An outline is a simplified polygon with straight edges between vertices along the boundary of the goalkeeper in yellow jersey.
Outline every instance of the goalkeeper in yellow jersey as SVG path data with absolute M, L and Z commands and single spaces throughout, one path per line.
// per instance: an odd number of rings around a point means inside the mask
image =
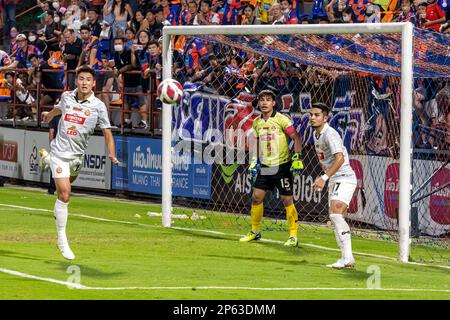
M 262 115 L 253 121 L 253 128 L 256 139 L 256 155 L 254 152 L 248 172 L 256 177 L 253 190 L 251 212 L 251 224 L 252 230 L 245 236 L 240 239 L 241 242 L 246 242 L 254 240 L 259 240 L 261 237 L 260 230 L 263 213 L 263 201 L 267 191 L 271 191 L 276 187 L 278 189 L 285 208 L 289 230 L 289 239 L 285 242 L 284 246 L 297 246 L 298 214 L 293 201 L 293 175 L 298 175 L 304 167 L 301 158 L 302 140 L 294 128 L 292 120 L 287 116 L 276 111 L 275 108 L 276 103 L 274 91 L 269 90 L 262 90 L 258 96 L 258 105 Z M 289 137 L 294 141 L 294 151 L 292 155 L 289 149 Z

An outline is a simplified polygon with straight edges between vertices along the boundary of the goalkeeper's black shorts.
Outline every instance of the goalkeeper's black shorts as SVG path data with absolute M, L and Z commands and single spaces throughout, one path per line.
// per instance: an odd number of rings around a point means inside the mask
M 281 165 L 272 167 L 262 166 L 254 184 L 254 187 L 260 189 L 268 191 L 273 191 L 275 186 L 279 191 L 280 195 L 293 195 L 293 176 L 290 170 L 291 164 L 290 161 Z

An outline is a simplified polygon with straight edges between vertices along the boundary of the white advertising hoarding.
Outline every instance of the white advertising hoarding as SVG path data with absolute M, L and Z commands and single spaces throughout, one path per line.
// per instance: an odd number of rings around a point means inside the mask
M 39 160 L 40 158 L 38 154 L 39 150 L 43 148 L 49 151 L 49 136 L 48 132 L 29 131 L 25 131 L 25 147 L 23 157 L 23 180 L 49 183 L 50 176 L 49 169 L 44 172 L 43 173 L 39 167 Z
M 92 136 L 89 141 L 88 148 L 84 157 L 83 166 L 79 175 L 73 184 L 73 186 L 89 188 L 102 189 L 111 190 L 111 161 L 109 160 L 105 141 L 103 136 Z
M 0 176 L 19 179 L 23 179 L 23 159 L 24 149 L 25 131 L 18 129 L 13 129 L 2 127 L 0 127 Z

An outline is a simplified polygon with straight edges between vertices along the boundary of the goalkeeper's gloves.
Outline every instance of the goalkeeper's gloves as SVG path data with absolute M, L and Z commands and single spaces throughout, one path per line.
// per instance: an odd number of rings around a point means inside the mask
M 291 167 L 290 169 L 293 175 L 295 176 L 299 174 L 300 174 L 304 167 L 301 158 L 301 153 L 294 153 L 291 159 L 292 161 Z
M 252 175 L 252 176 L 256 176 L 258 173 L 260 168 L 260 164 L 257 158 L 253 158 L 248 169 L 248 173 Z

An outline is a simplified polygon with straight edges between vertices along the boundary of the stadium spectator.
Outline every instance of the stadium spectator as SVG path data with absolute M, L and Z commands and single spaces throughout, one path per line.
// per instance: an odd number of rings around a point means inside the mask
M 440 32 L 446 33 L 450 33 L 450 9 L 448 8 L 447 7 L 446 14 L 446 21 L 445 23 L 441 25 Z
M 3 71 L 11 69 L 20 68 L 27 68 L 31 67 L 30 56 L 32 53 L 42 59 L 42 54 L 37 47 L 32 45 L 28 45 L 28 39 L 24 34 L 20 34 L 16 36 L 16 41 L 18 45 L 18 49 L 16 53 L 14 61 L 10 65 L 6 66 L 0 67 L 0 71 Z
M 5 75 L 6 84 L 9 88 L 11 93 L 11 102 L 18 104 L 22 104 L 22 106 L 18 106 L 13 109 L 13 118 L 17 120 L 19 117 L 23 121 L 31 120 L 36 121 L 36 112 L 35 99 L 27 89 L 27 78 L 25 72 L 25 77 L 20 77 L 19 75 L 16 77 L 14 72 L 7 72 Z M 32 107 L 27 107 L 23 106 L 25 104 Z M 14 83 L 14 78 L 15 80 L 15 86 Z
M 344 23 L 353 23 L 358 19 L 355 13 L 351 7 L 346 7 L 342 13 L 342 19 Z
M 181 13 L 181 25 L 193 25 L 194 22 L 197 14 L 198 14 L 198 6 L 197 2 L 193 0 L 189 0 L 187 4 L 187 10 Z
M 176 19 L 177 13 L 171 5 L 169 0 L 161 0 L 160 3 L 162 11 L 161 14 L 160 12 L 162 21 L 159 21 L 165 25 L 176 25 Z
M 118 35 L 121 36 L 125 36 L 125 31 L 128 25 L 128 21 L 133 17 L 133 13 L 130 5 L 123 0 L 113 0 L 113 5 L 107 9 L 106 14 L 113 14 L 114 18 L 114 22 L 112 24 L 112 28 L 113 36 L 115 39 Z
M 261 22 L 256 16 L 255 12 L 255 8 L 253 5 L 249 4 L 243 8 L 243 14 L 241 20 L 241 24 L 244 25 L 259 25 L 262 23 Z
M 425 18 L 426 20 L 423 26 L 426 29 L 431 29 L 437 32 L 439 32 L 440 26 L 441 28 L 441 24 L 445 22 L 445 14 L 437 1 L 438 0 L 427 0 L 428 6 L 427 4 L 426 11 L 426 16 Z
M 298 24 L 298 20 L 296 11 L 294 9 L 293 11 L 292 0 L 281 0 L 280 2 L 283 14 L 285 19 L 284 19 L 286 24 Z
M 401 6 L 402 10 L 401 12 L 395 20 L 397 22 L 410 22 L 414 24 L 415 26 L 417 23 L 417 21 L 415 13 L 413 12 L 411 8 L 411 4 L 407 1 L 404 1 Z
M 88 15 L 88 25 L 91 30 L 91 34 L 94 36 L 99 38 L 102 30 L 100 23 L 98 20 L 98 14 L 97 9 L 93 8 L 89 8 L 87 13 Z
M 95 70 L 98 70 L 102 68 L 101 51 L 99 48 L 100 43 L 98 38 L 91 35 L 91 31 L 88 25 L 82 25 L 80 29 L 80 33 L 82 41 L 82 52 L 79 60 L 78 67 L 85 64 L 91 67 Z M 104 79 L 104 74 L 99 73 L 97 74 L 96 89 L 97 91 L 101 90 Z
M 16 27 L 12 27 L 10 33 L 10 41 L 9 50 L 9 54 L 13 57 L 15 56 L 18 49 L 17 39 L 18 31 Z
M 220 18 L 218 14 L 212 11 L 212 7 L 211 9 L 212 4 L 210 0 L 201 0 L 200 5 L 200 11 L 196 16 L 194 20 L 193 25 L 219 25 L 220 23 Z M 166 1 L 168 0 L 163 0 Z
M 283 14 L 281 5 L 278 3 L 274 3 L 271 8 L 269 14 L 269 22 L 274 25 L 281 24 L 285 24 L 285 17 Z
M 183 52 L 185 53 L 185 71 L 189 77 L 193 76 L 199 69 L 201 67 L 200 62 L 201 58 L 208 55 L 207 49 L 202 41 L 196 37 L 188 36 L 186 39 L 184 48 Z
M 381 21 L 381 7 L 378 5 L 372 3 L 368 3 L 370 4 L 366 5 L 364 21 L 366 23 L 380 23 Z
M 16 7 L 19 2 L 19 0 L 3 0 L 3 12 L 4 30 L 3 30 L 5 35 L 9 35 L 12 28 L 17 26 L 16 25 Z
M 135 32 L 136 34 L 140 32 L 141 31 L 147 30 L 149 27 L 149 23 L 147 19 L 145 18 L 144 13 L 141 9 L 138 9 L 135 13 L 133 20 L 131 22 L 132 28 Z
M 115 64 L 114 73 L 115 77 L 122 76 L 123 88 L 125 96 L 124 107 L 125 112 L 124 114 L 125 128 L 132 128 L 132 123 L 129 112 L 132 107 L 139 107 L 144 105 L 145 103 L 144 99 L 142 95 L 135 95 L 139 92 L 143 92 L 141 82 L 141 76 L 138 74 L 131 74 L 126 72 L 136 70 L 138 69 L 133 67 L 131 59 L 132 51 L 125 48 L 125 42 L 124 38 L 114 38 L 114 60 Z
M 257 1 L 256 10 L 256 15 L 259 20 L 264 24 L 268 24 L 269 22 L 269 13 L 271 8 L 273 4 L 277 3 L 277 0 L 259 0 Z
M 38 34 L 37 32 L 32 30 L 28 34 L 28 43 L 36 47 L 42 52 L 46 51 L 47 45 L 44 41 L 40 39 Z
M 29 78 L 29 83 L 35 82 L 37 86 L 42 86 L 43 92 L 40 98 L 40 104 L 45 106 L 46 105 L 52 105 L 58 102 L 64 88 L 62 82 L 58 73 L 51 71 L 55 69 L 52 68 L 47 61 L 43 61 L 39 56 L 34 54 L 30 54 L 29 57 L 31 66 L 28 70 Z
M 141 92 L 148 94 L 150 89 L 150 72 L 155 70 L 155 64 L 159 64 L 159 74 L 161 74 L 161 63 L 162 65 L 161 56 L 159 50 L 159 45 L 157 41 L 150 41 L 150 35 L 145 31 L 141 31 L 138 35 L 138 43 L 133 45 L 131 49 L 131 61 L 134 68 L 141 70 L 141 81 L 140 79 L 141 87 Z M 139 105 L 141 118 L 142 119 L 138 125 L 138 128 L 144 129 L 148 128 L 148 106 L 150 102 L 147 95 L 144 98 L 144 103 Z
M 136 36 L 134 29 L 129 27 L 129 28 L 126 29 L 125 36 L 125 44 L 126 48 L 131 49 L 131 47 L 134 43 Z
M 161 22 L 156 21 L 155 14 L 150 10 L 146 12 L 146 21 L 147 19 L 149 25 L 148 30 L 151 36 L 151 40 L 155 40 L 162 36 L 162 30 L 163 26 Z
M 44 17 L 45 27 L 44 25 L 45 42 L 47 46 L 45 51 L 42 52 L 44 60 L 48 60 L 53 50 L 54 51 L 60 51 L 59 44 L 59 38 L 61 35 L 61 31 L 57 30 L 59 29 L 57 24 L 54 20 L 54 17 L 57 17 L 57 14 L 53 11 L 48 10 Z
M 69 28 L 65 28 L 64 33 L 65 43 L 63 53 L 63 59 L 65 66 L 66 73 L 65 74 L 64 82 L 71 91 L 75 88 L 75 71 L 78 65 L 82 51 L 82 40 L 76 36 L 75 31 Z

